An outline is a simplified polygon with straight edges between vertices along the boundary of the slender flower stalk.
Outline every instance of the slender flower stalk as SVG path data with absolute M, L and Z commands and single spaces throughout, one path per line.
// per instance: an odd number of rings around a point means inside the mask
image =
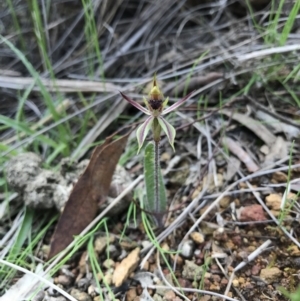
M 148 99 L 144 97 L 144 101 L 146 108 L 144 107 L 121 92 L 122 97 L 132 105 L 144 113 L 149 116 L 141 126 L 137 130 L 137 138 L 139 146 L 138 153 L 142 147 L 145 140 L 151 128 L 152 128 L 153 136 L 154 141 L 159 142 L 160 138 L 161 131 L 165 132 L 170 144 L 174 151 L 174 141 L 176 133 L 174 127 L 162 116 L 175 110 L 190 98 L 193 93 L 193 91 L 186 96 L 177 102 L 170 106 L 171 107 L 166 108 L 169 98 L 164 99 L 164 97 L 157 85 L 156 76 L 154 75 L 152 87 L 149 94 Z
M 163 216 L 166 209 L 167 200 L 166 199 L 166 194 L 159 163 L 159 146 L 161 131 L 165 132 L 170 144 L 174 151 L 174 141 L 176 132 L 173 126 L 167 122 L 163 115 L 164 115 L 176 109 L 191 97 L 193 92 L 189 94 L 179 101 L 166 109 L 168 101 L 168 97 L 165 99 L 158 86 L 157 87 L 156 76 L 154 75 L 152 88 L 151 89 L 148 98 L 144 98 L 146 108 L 142 106 L 121 92 L 122 97 L 142 112 L 149 116 L 141 126 L 137 130 L 137 138 L 139 146 L 138 152 L 140 151 L 147 136 L 150 129 L 152 128 L 154 144 L 150 143 L 146 146 L 145 153 L 145 165 L 144 169 L 148 206 L 152 211 L 152 215 L 158 227 L 163 227 Z

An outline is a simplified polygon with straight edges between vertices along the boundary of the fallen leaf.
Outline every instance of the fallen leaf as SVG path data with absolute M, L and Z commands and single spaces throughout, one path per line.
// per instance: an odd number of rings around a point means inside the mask
M 266 155 L 264 164 L 263 165 L 263 166 L 267 166 L 272 163 L 276 161 L 287 157 L 288 155 L 289 143 L 286 141 L 280 136 L 278 136 L 274 142 L 270 147 L 270 152 Z
M 233 156 L 229 156 L 229 161 L 228 159 L 229 164 L 227 165 L 227 169 L 226 173 L 224 177 L 226 181 L 230 181 L 236 174 L 240 168 L 241 164 L 241 161 L 237 158 Z
M 227 110 L 222 110 L 222 114 L 224 114 L 236 121 L 240 123 L 246 127 L 254 133 L 266 144 L 271 147 L 275 142 L 276 140 L 276 136 L 271 133 L 261 122 L 254 119 L 244 114 L 236 113 L 236 112 L 232 114 L 232 112 Z
M 298 137 L 300 133 L 300 129 L 292 125 L 288 124 L 285 123 L 262 111 L 259 110 L 255 112 L 255 113 L 257 117 L 273 129 L 275 133 L 285 133 L 286 136 L 288 140 Z
M 139 255 L 140 249 L 136 248 L 125 258 L 121 261 L 121 262 L 116 268 L 113 274 L 113 282 L 116 287 L 119 287 L 129 276 L 134 270 L 137 266 L 139 261 Z
M 102 145 L 96 147 L 92 154 L 89 164 L 84 172 L 74 187 L 66 204 L 63 212 L 59 220 L 54 234 L 52 238 L 48 259 L 52 258 L 69 245 L 72 241 L 74 235 L 79 235 L 85 228 L 95 217 L 100 204 L 104 202 L 110 187 L 111 180 L 116 166 L 125 147 L 129 134 L 128 134 L 112 142 L 112 137 L 108 137 Z
M 227 146 L 230 151 L 231 152 L 239 158 L 246 166 L 249 172 L 254 172 L 258 170 L 259 168 L 252 159 L 243 149 L 237 142 L 232 139 L 228 137 L 224 137 L 222 140 L 223 144 Z

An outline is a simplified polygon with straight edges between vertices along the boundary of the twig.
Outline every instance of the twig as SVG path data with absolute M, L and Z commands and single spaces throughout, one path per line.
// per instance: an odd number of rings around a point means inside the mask
M 231 276 L 228 283 L 224 294 L 227 295 L 229 291 L 236 272 L 242 268 L 247 264 L 254 259 L 259 255 L 271 244 L 271 240 L 268 240 L 265 242 L 258 248 L 249 255 L 246 260 L 241 262 L 236 266 L 232 272 Z M 223 300 L 225 300 L 224 298 Z
M 300 45 L 298 44 L 294 45 L 289 45 L 278 47 L 274 47 L 267 49 L 256 51 L 246 54 L 237 56 L 237 59 L 242 62 L 248 60 L 264 56 L 268 56 L 272 54 L 275 54 L 289 52 L 293 51 L 298 50 L 300 49 Z
M 46 284 L 50 287 L 57 291 L 69 300 L 72 301 L 77 301 L 77 300 L 65 291 L 50 281 L 44 278 L 47 274 L 46 272 L 41 276 L 26 269 L 14 264 L 4 260 L 0 259 L 0 263 L 9 267 L 17 270 L 24 273 L 32 276 L 36 278 L 41 282 L 45 283 Z M 37 283 L 33 284 L 36 285 L 36 284 Z

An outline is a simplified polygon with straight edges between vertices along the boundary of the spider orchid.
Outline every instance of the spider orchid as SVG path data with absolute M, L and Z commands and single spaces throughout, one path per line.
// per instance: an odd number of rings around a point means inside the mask
M 156 83 L 156 76 L 154 75 L 152 87 L 150 91 L 148 99 L 143 97 L 146 107 L 144 107 L 121 92 L 122 97 L 132 105 L 144 113 L 149 116 L 141 126 L 137 130 L 137 138 L 139 146 L 138 153 L 142 147 L 148 133 L 151 127 L 152 127 L 154 141 L 158 143 L 160 140 L 160 135 L 162 129 L 165 133 L 174 151 L 174 141 L 176 133 L 175 128 L 162 116 L 173 111 L 183 104 L 186 101 L 190 98 L 194 91 L 190 93 L 182 99 L 167 108 L 165 108 L 169 100 L 168 96 L 164 101 L 164 97 Z

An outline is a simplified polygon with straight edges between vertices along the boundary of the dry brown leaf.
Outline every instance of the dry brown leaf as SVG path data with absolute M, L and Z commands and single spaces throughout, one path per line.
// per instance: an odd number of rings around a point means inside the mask
M 259 168 L 252 159 L 243 149 L 237 142 L 232 139 L 228 137 L 223 137 L 222 142 L 222 143 L 226 145 L 230 151 L 240 159 L 246 166 L 249 172 L 254 172 L 258 170 Z
M 258 110 L 255 114 L 259 119 L 268 124 L 268 126 L 274 130 L 274 133 L 285 133 L 286 136 L 289 141 L 293 138 L 297 138 L 298 137 L 300 133 L 300 129 L 290 124 L 285 123 L 262 111 Z
M 74 235 L 79 235 L 85 228 L 95 217 L 99 206 L 105 199 L 109 190 L 111 181 L 115 168 L 126 145 L 128 134 L 114 141 L 109 136 L 102 145 L 96 147 L 92 154 L 89 164 L 84 172 L 74 187 L 66 204 L 63 212 L 59 220 L 51 242 L 49 255 L 48 259 L 50 259 L 68 246 L 72 241 Z
M 139 256 L 140 248 L 136 248 L 125 258 L 121 261 L 121 262 L 116 268 L 113 275 L 113 282 L 116 287 L 120 286 L 128 277 L 134 270 L 137 266 L 139 262 Z
M 229 159 L 229 164 L 227 166 L 227 171 L 225 175 L 226 182 L 227 181 L 233 180 L 232 179 L 238 171 L 239 170 L 241 165 L 241 161 L 237 158 L 233 156 L 230 156 Z
M 230 111 L 226 110 L 222 110 L 222 113 L 226 115 L 236 121 L 240 123 L 246 127 L 254 133 L 266 144 L 270 147 L 274 144 L 276 140 L 276 136 L 271 133 L 262 123 L 244 114 L 237 113 L 233 113 Z
M 288 155 L 288 150 L 289 146 L 288 145 L 289 143 L 280 136 L 278 136 L 274 142 L 270 147 L 269 153 L 266 155 L 265 159 L 264 166 L 266 166 L 276 161 L 287 157 Z

